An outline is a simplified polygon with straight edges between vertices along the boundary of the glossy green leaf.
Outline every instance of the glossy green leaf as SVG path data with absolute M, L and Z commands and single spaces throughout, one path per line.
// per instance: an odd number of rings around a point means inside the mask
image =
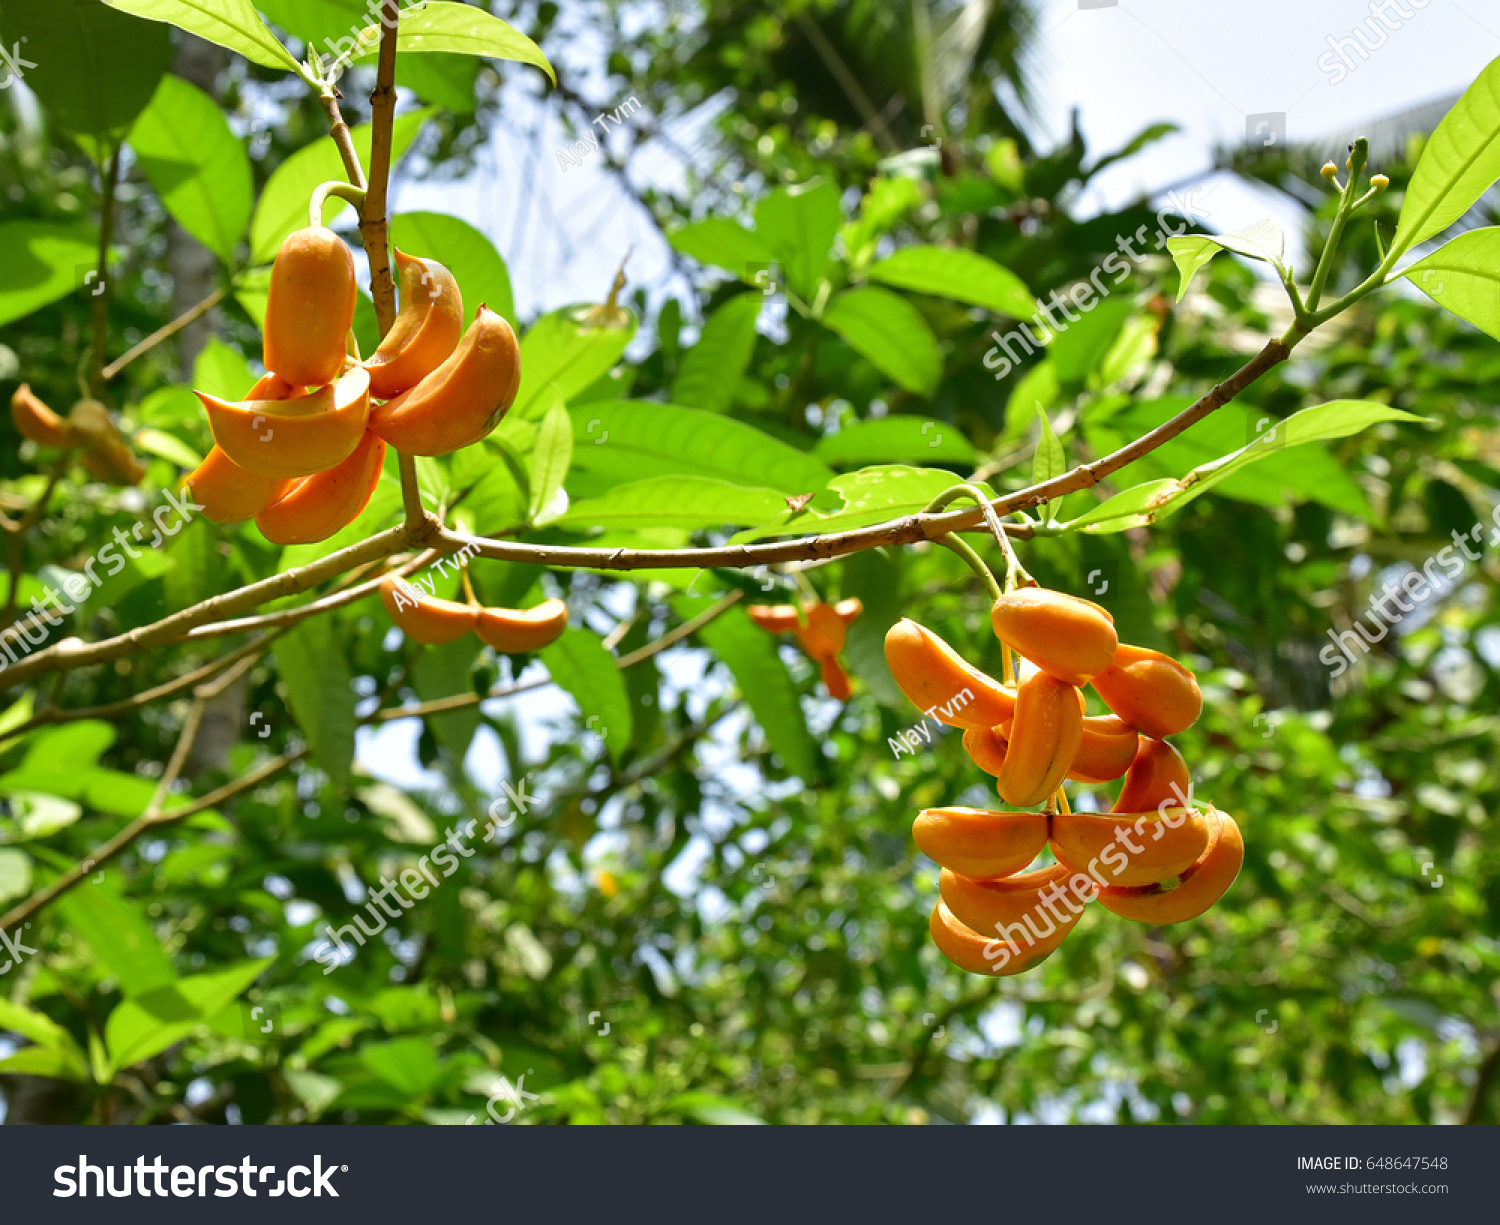
M 597 527 L 677 527 L 696 530 L 732 525 L 762 524 L 786 508 L 785 496 L 772 489 L 746 487 L 709 477 L 686 475 L 652 477 L 617 485 L 595 498 L 574 502 L 554 524 L 574 528 Z
M 30 857 L 23 851 L 9 847 L 0 847 L 0 905 L 27 896 L 32 889 L 32 866 Z M 0 961 L 9 967 L 9 955 L 0 951 Z
M 430 701 L 470 692 L 470 669 L 483 646 L 474 635 L 467 635 L 452 643 L 423 647 L 412 664 L 412 684 L 420 699 Z M 463 761 L 481 721 L 480 709 L 475 705 L 423 717 L 439 745 L 447 749 L 459 763 Z M 404 793 L 394 792 L 404 802 Z
M 1438 250 L 1404 270 L 1401 274 L 1441 305 L 1493 337 L 1500 339 L 1500 227 L 1488 227 L 1461 234 Z
M 10 323 L 66 295 L 82 284 L 85 275 L 97 267 L 97 234 L 89 227 L 74 223 L 21 220 L 0 223 L 0 325 Z
M 216 337 L 210 337 L 199 352 L 192 373 L 192 385 L 195 390 L 230 401 L 242 400 L 256 379 L 249 362 L 240 352 Z
M 1097 533 L 1117 532 L 1148 524 L 1152 521 L 1151 507 L 1178 488 L 1179 483 L 1171 478 L 1137 484 L 1100 503 L 1090 511 L 1071 522 L 1070 527 Z
M 251 225 L 251 261 L 258 264 L 271 262 L 286 236 L 308 224 L 308 201 L 315 188 L 323 182 L 346 179 L 344 164 L 332 137 L 324 135 L 295 152 L 277 167 L 263 188 Z M 431 106 L 397 115 L 392 128 L 392 165 L 407 151 L 432 111 Z M 351 138 L 362 165 L 368 168 L 371 142 L 371 125 L 363 124 L 351 129 Z M 337 196 L 329 196 L 323 212 L 324 223 L 330 225 L 349 204 Z
M 547 58 L 534 42 L 503 20 L 474 5 L 443 0 L 428 0 L 424 5 L 403 11 L 397 32 L 397 53 L 446 52 L 529 63 L 543 70 L 555 85 L 556 76 Z
M 157 936 L 145 919 L 138 904 L 122 899 L 107 876 L 97 884 L 90 881 L 63 894 L 55 904 L 63 920 L 89 947 L 103 972 L 117 981 L 121 992 L 129 999 L 172 983 L 176 979 L 173 967 Z
M 773 190 L 757 203 L 754 214 L 757 238 L 771 249 L 773 259 L 781 265 L 788 286 L 804 299 L 811 300 L 828 261 L 834 239 L 844 221 L 837 188 L 827 180 L 815 180 L 807 183 Z
M 844 291 L 833 298 L 822 318 L 823 324 L 840 336 L 868 361 L 904 389 L 929 397 L 935 391 L 942 377 L 943 361 L 938 342 L 922 315 L 908 301 L 896 294 L 876 286 Z
M 683 354 L 671 392 L 672 402 L 712 412 L 725 412 L 731 407 L 753 353 L 757 337 L 756 324 L 764 299 L 760 294 L 744 293 L 732 297 L 708 316 L 698 341 Z
M 838 475 L 829 482 L 827 490 L 843 504 L 835 510 L 821 510 L 814 504 L 797 513 L 788 509 L 771 521 L 734 537 L 732 543 L 741 543 L 770 536 L 819 534 L 830 531 L 842 531 L 884 522 L 921 511 L 940 494 L 958 482 L 954 474 L 940 469 L 915 468 L 901 465 L 880 465 Z
M 855 422 L 819 440 L 813 454 L 827 463 L 842 467 L 909 461 L 920 463 L 971 463 L 978 454 L 959 428 L 952 424 L 905 414 Z
M 1001 265 L 976 252 L 964 248 L 915 245 L 902 248 L 869 269 L 868 278 L 889 286 L 943 297 L 983 308 L 995 314 L 1024 320 L 1036 313 L 1036 299 L 1020 278 Z
M 1224 249 L 1254 260 L 1272 263 L 1279 271 L 1285 268 L 1285 233 L 1274 221 L 1263 219 L 1246 228 L 1227 235 L 1191 235 L 1167 238 L 1167 246 L 1181 274 L 1177 300 L 1182 301 L 1196 273 Z
M 1434 236 L 1462 217 L 1500 177 L 1500 59 L 1491 61 L 1438 126 L 1426 143 L 1407 189 L 1391 251 L 1404 252 Z
M 748 424 L 718 414 L 649 401 L 606 401 L 581 404 L 571 410 L 575 443 L 570 489 L 579 497 L 593 497 L 612 486 L 648 478 L 676 474 L 710 477 L 740 486 L 773 489 L 792 496 L 822 489 L 833 473 L 816 457 L 778 440 Z
M 272 957 L 183 978 L 168 986 L 137 994 L 115 1007 L 105 1023 L 105 1038 L 112 1070 L 121 1070 L 161 1052 L 189 1035 L 225 1009 L 276 960 Z
M 701 263 L 723 269 L 748 284 L 756 284 L 757 273 L 763 274 L 776 258 L 769 242 L 729 218 L 709 218 L 679 228 L 667 236 L 671 246 Z
M 261 20 L 250 0 L 103 0 L 112 8 L 157 22 L 168 23 L 235 52 L 264 67 L 300 72 L 299 65 Z
M 505 263 L 489 239 L 477 229 L 459 218 L 431 212 L 398 213 L 391 221 L 391 242 L 407 254 L 436 260 L 447 268 L 457 280 L 465 307 L 465 319 L 471 321 L 479 305 L 484 304 L 503 317 L 515 327 L 517 323 L 510 279 Z
M 623 677 L 615 660 L 596 635 L 583 628 L 569 627 L 561 637 L 539 653 L 553 680 L 574 698 L 584 718 L 586 729 L 600 737 L 607 747 L 611 757 L 617 760 L 631 742 L 632 712 Z
M 231 131 L 219 105 L 204 92 L 179 77 L 164 76 L 149 106 L 139 116 L 127 137 L 143 173 L 179 224 L 228 264 L 233 260 L 235 247 L 249 223 L 252 203 L 252 179 L 249 158 L 239 139 Z
M 1038 484 L 1061 475 L 1067 470 L 1066 455 L 1062 444 L 1054 431 L 1045 411 L 1037 410 L 1039 437 L 1033 459 L 1032 484 Z
M 564 402 L 605 374 L 621 357 L 638 327 L 634 314 L 629 315 L 627 326 L 603 326 L 590 323 L 583 317 L 590 308 L 572 306 L 541 316 L 526 330 L 520 341 L 522 383 L 510 413 L 516 416 L 538 418 L 549 408 L 551 395 L 560 396 Z
M 554 505 L 563 486 L 573 457 L 574 445 L 572 422 L 567 410 L 559 403 L 555 403 L 541 421 L 529 471 L 530 481 L 530 501 L 527 515 L 534 524 L 558 518 L 559 508 Z
M 35 64 L 25 69 L 23 78 L 59 129 L 92 139 L 87 147 L 93 155 L 119 138 L 148 103 L 171 63 L 172 49 L 167 30 L 158 24 L 128 15 L 129 5 L 106 6 L 93 0 L 47 0 L 22 7 L 6 5 L 4 30 L 8 51 L 19 45 L 22 58 Z M 0 72 L 9 77 L 8 68 L 0 64 Z
M 315 761 L 340 787 L 346 786 L 355 745 L 355 697 L 348 668 L 331 617 L 305 619 L 276 641 L 273 650 L 289 707 L 312 748 Z

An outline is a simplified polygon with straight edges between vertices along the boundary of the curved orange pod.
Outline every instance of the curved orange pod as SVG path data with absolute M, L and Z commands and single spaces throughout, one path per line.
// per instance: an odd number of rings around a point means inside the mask
M 266 367 L 297 387 L 320 386 L 338 379 L 344 363 L 347 334 L 353 322 L 357 297 L 356 268 L 349 247 L 333 230 L 319 224 L 295 231 L 282 242 L 271 271 L 264 332 L 264 358 Z
M 1136 730 L 1115 715 L 1086 717 L 1083 722 L 1083 732 L 1078 752 L 1067 774 L 1067 778 L 1086 783 L 1101 783 L 1122 777 L 1136 758 L 1140 738 Z
M 1194 864 L 1206 849 L 1216 822 L 1200 810 L 1182 808 L 1136 813 L 1096 813 L 1080 812 L 1052 814 L 1049 842 L 1058 861 L 1108 887 L 1136 887 L 1153 885 L 1177 876 Z
M 1216 822 L 1210 832 L 1208 846 L 1196 861 L 1176 878 L 1142 888 L 1113 887 L 1102 889 L 1099 896 L 1101 905 L 1124 918 L 1157 925 L 1186 921 L 1201 916 L 1224 895 L 1236 880 L 1243 863 L 1244 849 L 1241 832 L 1232 817 L 1210 806 L 1205 815 Z
M 521 378 L 519 347 L 509 323 L 482 304 L 454 352 L 409 390 L 371 410 L 369 427 L 396 448 L 411 454 L 431 456 L 443 455 L 480 441 L 491 432 L 515 398 Z
M 437 261 L 410 256 L 396 248 L 394 252 L 400 283 L 400 312 L 375 352 L 363 363 L 370 374 L 372 397 L 386 400 L 411 389 L 452 354 L 464 329 L 462 297 L 457 283 L 449 270 Z
M 754 624 L 768 632 L 778 634 L 790 632 L 800 625 L 797 608 L 789 604 L 781 605 L 748 605 L 745 611 Z
M 28 383 L 22 383 L 13 394 L 10 403 L 13 422 L 22 437 L 44 446 L 65 447 L 74 445 L 77 440 L 72 424 L 57 414 L 32 392 Z
M 1008 736 L 1010 724 L 1006 723 L 993 728 L 966 729 L 962 738 L 962 746 L 973 762 L 981 769 L 996 778 L 1003 770 L 1005 757 L 1008 747 Z
M 78 401 L 71 409 L 67 420 L 76 440 L 86 450 L 81 462 L 91 473 L 111 483 L 135 485 L 145 476 L 146 470 L 122 436 L 108 410 L 99 401 L 87 398 Z
M 943 868 L 938 879 L 942 901 L 959 922 L 975 931 L 1026 948 L 1065 933 L 1078 919 L 1097 889 L 1094 883 L 1059 862 L 1037 870 L 995 879 L 976 880 Z
M 215 444 L 202 463 L 182 481 L 193 502 L 201 506 L 203 515 L 211 521 L 219 523 L 236 523 L 249 520 L 282 498 L 294 488 L 297 481 L 259 476 L 240 468 Z
M 986 730 L 1013 717 L 1017 694 L 964 660 L 939 636 L 911 619 L 901 619 L 885 636 L 884 651 L 891 673 L 904 694 L 923 712 L 950 726 Z
M 204 405 L 215 442 L 239 467 L 261 476 L 281 478 L 308 476 L 340 464 L 352 454 L 363 438 L 370 413 L 368 372 L 357 365 L 336 382 L 290 399 L 252 399 L 232 404 L 202 392 L 196 393 Z
M 476 628 L 480 612 L 479 607 L 433 597 L 393 574 L 388 574 L 382 581 L 379 588 L 381 600 L 394 623 L 409 637 L 420 643 L 438 645 L 454 641 Z
M 997 791 L 1007 803 L 1023 808 L 1042 803 L 1058 789 L 1071 766 L 1081 745 L 1085 705 L 1080 691 L 1072 685 L 1040 670 L 1020 683 L 1003 766 L 997 777 Z
M 474 630 L 484 643 L 503 653 L 516 654 L 538 650 L 554 641 L 562 634 L 568 623 L 567 605 L 561 599 L 551 598 L 530 609 L 482 608 Z
M 1023 588 L 1000 596 L 992 605 L 992 627 L 1001 640 L 1044 671 L 1075 686 L 1082 686 L 1094 675 L 1110 667 L 1119 643 L 1111 614 L 1095 603 L 1046 588 Z
M 1021 945 L 998 939 L 989 939 L 960 923 L 944 903 L 940 900 L 932 911 L 929 930 L 934 943 L 945 958 L 958 968 L 971 973 L 992 976 L 1007 976 L 1023 972 L 1037 965 L 1059 946 L 1071 928 L 1060 928 L 1055 935 L 1034 943 Z
M 1164 740 L 1142 739 L 1135 758 L 1126 774 L 1120 795 L 1113 807 L 1113 812 L 1138 813 L 1158 810 L 1164 804 L 1176 807 L 1185 806 L 1191 798 L 1191 782 L 1188 767 L 1176 748 Z
M 805 608 L 806 623 L 797 625 L 794 631 L 800 644 L 809 656 L 819 661 L 837 655 L 843 648 L 846 639 L 847 621 L 830 605 L 820 602 Z
M 282 545 L 313 543 L 327 539 L 356 519 L 368 503 L 380 479 L 386 448 L 385 442 L 367 431 L 351 455 L 333 467 L 303 479 L 276 501 L 255 516 L 256 526 L 267 540 Z
M 1179 733 L 1194 723 L 1202 710 L 1202 695 L 1193 673 L 1183 665 L 1163 653 L 1121 643 L 1110 666 L 1092 678 L 1091 683 L 1112 711 L 1145 735 L 1158 740 Z
M 818 660 L 821 677 L 830 697 L 839 701 L 847 701 L 852 695 L 852 687 L 848 674 L 834 657 L 829 656 Z
M 1002 812 L 958 807 L 940 807 L 923 810 L 913 824 L 913 838 L 919 850 L 941 867 L 970 878 L 983 879 L 1007 876 L 1024 868 L 1033 861 L 1046 845 L 1049 836 L 1046 814 Z

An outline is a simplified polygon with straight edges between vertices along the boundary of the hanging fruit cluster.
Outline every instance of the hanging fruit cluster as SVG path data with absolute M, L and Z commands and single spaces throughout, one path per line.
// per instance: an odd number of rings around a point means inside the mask
M 1188 766 L 1165 738 L 1189 728 L 1201 712 L 1202 696 L 1192 672 L 1163 653 L 1119 642 L 1111 615 L 1098 604 L 1034 586 L 1003 594 L 994 601 L 991 621 L 1010 670 L 1009 650 L 1021 657 L 1015 684 L 1002 683 L 974 668 L 930 630 L 904 618 L 888 632 L 885 647 L 889 666 L 902 691 L 929 716 L 964 730 L 963 746 L 977 766 L 995 777 L 999 797 L 1019 810 L 1047 804 L 1040 813 L 934 807 L 919 814 L 912 831 L 918 848 L 940 866 L 940 898 L 929 921 L 932 939 L 949 961 L 973 974 L 1015 974 L 1038 964 L 1061 943 L 1092 899 L 1122 917 L 1156 925 L 1195 919 L 1220 899 L 1237 877 L 1244 855 L 1239 828 L 1227 813 L 1192 807 Z M 1070 812 L 1063 781 L 1099 784 L 1124 777 L 1119 797 L 1110 813 Z M 1089 717 L 1082 689 L 1090 684 L 1112 714 Z M 1031 871 L 1024 870 L 1049 845 L 1056 863 Z
M 820 601 L 801 605 L 752 605 L 747 607 L 747 614 L 756 625 L 773 634 L 794 633 L 799 644 L 809 657 L 819 664 L 823 681 L 831 697 L 840 701 L 848 700 L 852 692 L 848 676 L 837 659 L 844 646 L 848 625 L 861 614 L 863 606 L 859 599 L 852 597 L 831 605 Z
M 538 650 L 556 640 L 568 625 L 568 611 L 565 603 L 553 597 L 530 609 L 491 608 L 480 605 L 465 581 L 468 604 L 434 597 L 391 573 L 382 580 L 379 588 L 381 600 L 395 625 L 408 637 L 423 644 L 438 645 L 453 642 L 472 631 L 486 644 L 504 654 L 519 654 Z
M 443 265 L 396 251 L 401 311 L 375 353 L 362 362 L 350 351 L 357 293 L 355 264 L 347 244 L 328 227 L 313 225 L 287 236 L 272 266 L 262 355 L 268 372 L 239 403 L 198 392 L 216 445 L 186 483 L 210 520 L 228 523 L 253 519 L 267 540 L 285 545 L 317 542 L 333 535 L 363 512 L 380 478 L 387 444 L 414 455 L 439 456 L 480 441 L 493 429 L 516 396 L 520 380 L 519 348 L 508 322 L 482 305 L 466 331 L 459 285 Z
M 14 424 L 22 437 L 43 446 L 67 449 L 81 447 L 83 466 L 94 476 L 111 484 L 135 485 L 145 476 L 145 469 L 119 431 L 104 405 L 95 399 L 78 400 L 65 418 L 56 413 L 32 392 L 28 384 L 22 383 L 13 394 L 10 407 Z

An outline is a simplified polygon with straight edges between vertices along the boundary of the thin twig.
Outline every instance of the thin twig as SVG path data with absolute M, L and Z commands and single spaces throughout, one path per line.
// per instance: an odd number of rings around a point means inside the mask
M 93 289 L 92 316 L 92 352 L 90 356 L 91 372 L 89 382 L 90 395 L 97 399 L 103 388 L 104 354 L 107 336 L 108 304 L 110 295 L 107 271 L 109 247 L 114 225 L 115 199 L 121 160 L 121 146 L 116 142 L 101 173 L 101 210 L 96 270 L 98 285 Z
M 397 0 L 384 0 L 381 15 L 382 31 L 378 55 L 376 84 L 370 96 L 371 107 L 372 141 L 368 188 L 360 212 L 361 239 L 369 261 L 371 276 L 371 292 L 381 336 L 389 330 L 396 315 L 395 288 L 391 272 L 388 245 L 387 199 L 393 140 L 392 136 L 396 96 L 394 77 L 400 11 Z
M 224 287 L 219 287 L 198 303 L 136 344 L 102 370 L 101 377 L 106 381 L 112 379 L 128 364 L 197 319 L 224 299 L 227 291 Z

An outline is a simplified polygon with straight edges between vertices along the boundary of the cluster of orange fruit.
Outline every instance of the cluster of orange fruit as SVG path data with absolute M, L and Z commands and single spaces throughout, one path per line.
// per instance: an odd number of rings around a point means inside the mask
M 520 379 L 519 347 L 508 322 L 482 305 L 466 331 L 458 282 L 442 264 L 395 251 L 401 291 L 399 315 L 373 355 L 363 361 L 350 351 L 357 296 L 356 272 L 349 246 L 327 226 L 310 226 L 289 235 L 278 251 L 271 274 L 264 333 L 264 362 L 268 371 L 239 403 L 198 392 L 216 445 L 187 482 L 207 518 L 220 523 L 253 519 L 267 540 L 285 545 L 317 542 L 333 535 L 363 512 L 380 478 L 387 443 L 414 455 L 439 456 L 480 441 L 493 429 L 517 395 Z
M 515 654 L 536 651 L 556 640 L 568 625 L 568 608 L 562 600 L 551 598 L 529 610 L 485 607 L 474 601 L 462 603 L 436 597 L 390 573 L 380 582 L 379 595 L 393 622 L 412 640 L 431 645 L 451 643 L 472 631 L 486 644 L 505 654 Z
M 135 485 L 142 479 L 146 470 L 118 430 L 104 405 L 87 397 L 76 402 L 66 417 L 57 414 L 31 390 L 28 384 L 22 383 L 13 394 L 10 404 L 13 422 L 21 436 L 42 446 L 66 449 L 80 447 L 82 464 L 92 475 L 112 484 Z
M 902 691 L 928 715 L 965 731 L 962 744 L 975 764 L 996 778 L 998 795 L 1014 808 L 1033 808 L 1058 796 L 1060 811 L 1012 812 L 949 807 L 924 810 L 913 825 L 917 847 L 943 869 L 929 930 L 936 945 L 955 966 L 978 974 L 1013 974 L 1035 966 L 1062 942 L 1091 899 L 1124 918 L 1160 925 L 1196 918 L 1219 900 L 1238 876 L 1244 845 L 1236 821 L 1213 807 L 1193 808 L 1188 767 L 1166 738 L 1187 729 L 1201 713 L 1202 696 L 1191 670 L 1160 652 L 1119 642 L 1110 613 L 1090 601 L 1034 586 L 1003 594 L 992 606 L 995 635 L 1021 658 L 1016 685 L 1005 685 L 967 663 L 936 634 L 905 618 L 886 635 L 886 659 Z M 1069 812 L 1062 788 L 1065 779 L 1096 785 L 1124 777 L 1121 792 L 1110 813 Z M 1112 714 L 1089 717 L 1082 688 L 1091 685 Z M 1024 871 L 1049 844 L 1056 864 Z
M 746 611 L 753 623 L 772 634 L 794 633 L 799 644 L 809 657 L 819 665 L 823 681 L 831 697 L 841 701 L 847 700 L 852 693 L 849 678 L 837 658 L 843 649 L 849 624 L 862 613 L 862 601 L 852 597 L 831 605 L 822 601 L 800 605 L 750 605 Z

